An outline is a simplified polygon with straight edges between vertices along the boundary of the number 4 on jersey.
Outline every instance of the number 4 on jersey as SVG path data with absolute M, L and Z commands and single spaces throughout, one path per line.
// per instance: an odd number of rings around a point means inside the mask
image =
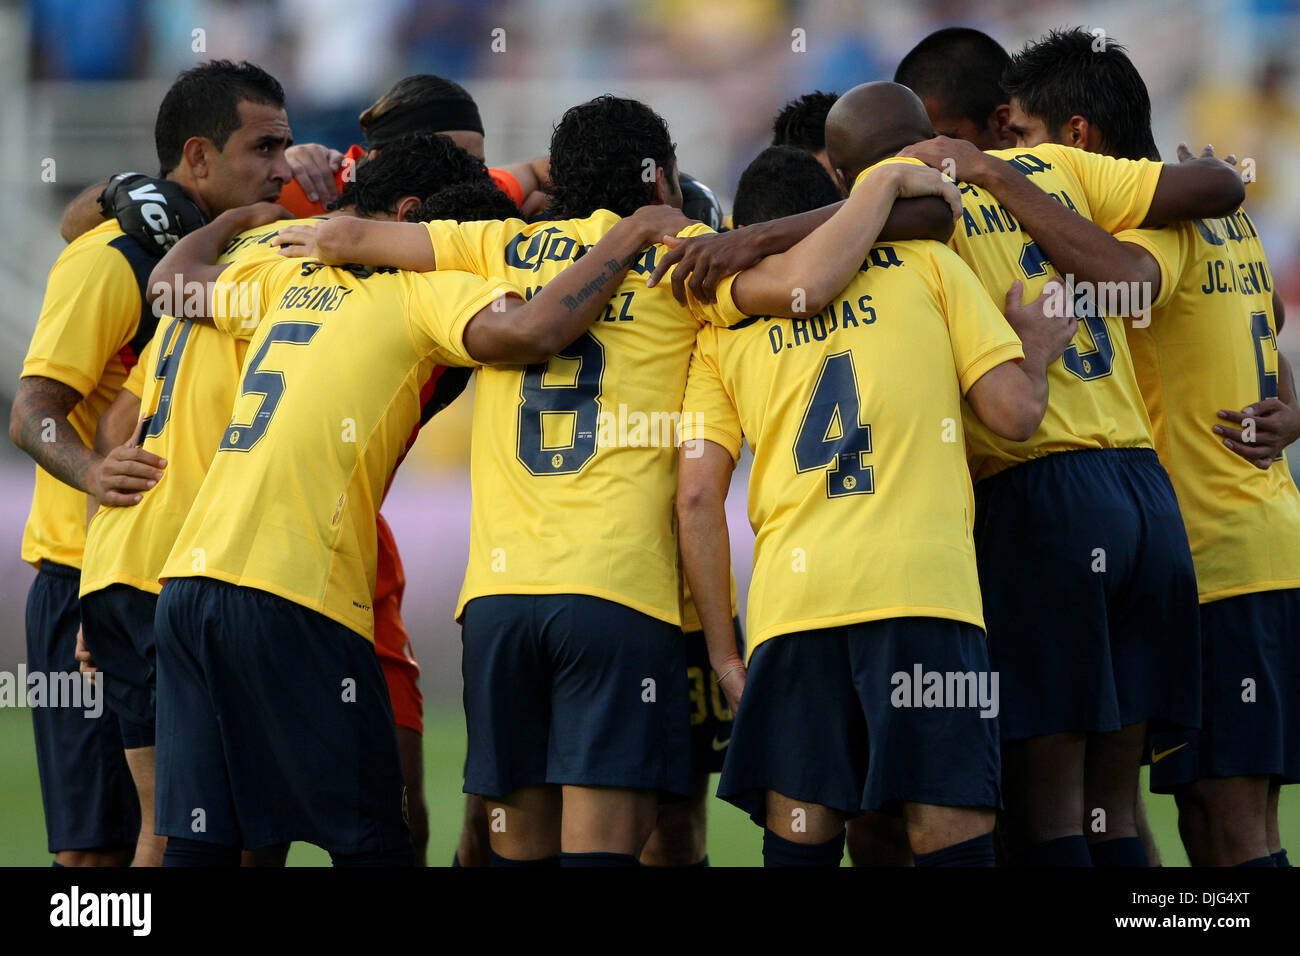
M 796 470 L 801 473 L 826 467 L 827 498 L 874 493 L 873 467 L 864 463 L 865 456 L 872 452 L 870 424 L 860 421 L 860 395 L 851 353 L 847 351 L 827 356 L 820 369 L 812 395 L 804 414 L 794 448 Z

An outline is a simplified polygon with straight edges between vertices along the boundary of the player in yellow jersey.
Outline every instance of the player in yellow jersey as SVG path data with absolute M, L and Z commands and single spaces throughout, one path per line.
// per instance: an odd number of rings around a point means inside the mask
M 482 371 L 476 389 L 472 478 L 475 490 L 470 557 L 461 598 L 469 755 L 465 790 L 486 796 L 490 813 L 501 811 L 506 825 L 491 832 L 494 864 L 632 865 L 656 820 L 656 791 L 689 792 L 686 685 L 680 622 L 677 547 L 672 508 L 676 477 L 675 427 L 699 321 L 680 309 L 667 290 L 645 287 L 661 248 L 643 255 L 595 327 L 547 365 Z M 409 268 L 461 268 L 514 282 L 532 294 L 642 202 L 680 203 L 674 147 L 663 120 L 641 103 L 607 95 L 567 111 L 555 131 L 550 148 L 554 221 L 431 225 L 427 228 L 337 220 L 296 236 L 298 247 L 331 261 L 394 261 Z
M 9 433 L 39 465 L 31 516 L 24 536 L 23 557 L 39 569 L 28 602 L 28 663 L 33 670 L 76 673 L 75 644 L 80 614 L 77 596 L 87 517 L 87 496 L 107 505 L 129 505 L 161 475 L 162 463 L 148 452 L 121 448 L 104 455 L 93 450 L 96 422 L 113 400 L 152 333 L 156 320 L 142 292 L 155 258 L 111 219 L 70 244 L 55 264 L 15 398 Z M 170 195 L 194 202 L 208 214 L 275 195 L 291 175 L 282 155 L 290 137 L 279 83 L 254 65 L 214 61 L 184 72 L 162 100 L 155 130 L 162 176 L 177 187 Z M 136 738 L 129 724 L 118 730 L 116 713 L 93 721 L 70 709 L 33 709 L 49 846 L 59 864 L 124 862 L 140 834 L 134 789 L 122 749 L 145 750 L 153 741 Z M 160 192 L 148 211 L 157 220 L 167 220 L 167 197 Z M 107 680 L 110 698 L 118 688 Z
M 248 342 L 205 325 L 166 316 L 124 389 L 101 420 L 98 438 L 121 444 L 134 429 L 143 407 L 145 419 L 139 444 L 169 463 L 163 479 L 133 508 L 101 508 L 88 530 L 80 594 L 87 638 L 117 717 L 151 741 L 154 736 L 155 659 L 153 625 L 161 568 L 184 521 L 229 420 Z M 424 195 L 451 181 L 474 175 L 490 183 L 480 163 L 445 139 L 428 133 L 399 138 L 379 159 L 365 165 L 345 190 L 340 214 L 400 220 L 410 218 Z M 408 752 L 421 746 L 421 736 L 404 713 L 398 722 L 405 777 L 408 781 L 408 811 L 413 825 L 424 820 L 424 804 L 420 765 Z M 436 367 L 421 387 L 422 421 L 459 395 L 468 378 L 468 370 Z M 277 226 L 272 223 L 235 237 L 221 256 L 221 263 L 270 254 Z M 152 838 L 154 761 L 152 747 L 132 758 L 143 766 L 136 785 Z M 405 701 L 402 682 L 385 669 L 396 714 Z M 137 862 L 161 863 L 164 841 L 157 839 Z
M 247 212 L 225 217 L 181 240 L 154 271 L 160 281 L 211 283 L 207 308 L 223 331 L 252 339 L 230 423 L 162 573 L 156 628 L 159 669 L 158 829 L 170 838 L 163 865 L 234 864 L 241 844 L 253 848 L 301 840 L 323 846 L 341 866 L 409 863 L 412 851 L 402 818 L 402 784 L 388 700 L 370 642 L 375 565 L 375 510 L 421 416 L 420 387 L 435 364 L 540 362 L 577 336 L 603 311 L 610 293 L 648 242 L 683 223 L 678 213 L 655 208 L 630 216 L 591 250 L 591 255 L 525 305 L 512 285 L 454 272 L 425 276 L 388 268 L 336 268 L 274 256 L 212 266 L 229 237 L 247 225 Z M 194 808 L 203 808 L 204 829 L 193 827 Z
M 1150 320 L 1125 327 L 1154 430 L 1155 446 L 1173 481 L 1195 561 L 1200 602 L 1203 720 L 1200 731 L 1151 735 L 1151 787 L 1177 795 L 1180 831 L 1192 865 L 1289 866 L 1276 829 L 1279 785 L 1300 780 L 1300 749 L 1294 737 L 1300 724 L 1300 643 L 1291 637 L 1300 611 L 1300 496 L 1280 449 L 1300 432 L 1300 416 L 1291 369 L 1276 344 L 1284 320 L 1269 266 L 1251 218 L 1240 208 L 1228 216 L 1118 234 L 1140 267 L 1152 271 L 1155 285 Z M 1054 32 L 1017 55 L 1008 74 L 1013 124 L 1024 143 L 1059 142 L 1119 157 L 1145 156 L 1152 150 L 1145 83 L 1122 49 L 1112 42 L 1097 53 L 1092 34 L 1079 29 Z M 1282 420 L 1267 443 L 1253 433 L 1269 417 Z
M 763 828 L 766 866 L 840 865 L 845 819 L 866 810 L 891 810 L 904 815 L 918 865 L 993 865 L 992 819 L 998 803 L 997 691 L 988 665 L 971 528 L 973 504 L 960 421 L 963 394 L 991 429 L 1021 440 L 1034 433 L 1048 402 L 1046 370 L 1074 336 L 1072 318 L 1044 319 L 1040 302 L 1009 308 L 1021 323 L 1024 345 L 967 266 L 938 242 L 872 245 L 896 184 L 921 170 L 894 163 L 867 174 L 840 212 L 788 252 L 768 259 L 723 286 L 697 343 L 683 408 L 684 438 L 703 440 L 684 449 L 678 496 L 684 565 L 699 604 L 715 672 L 738 716 L 718 795 L 745 809 Z M 826 178 L 812 156 L 775 146 L 760 154 L 741 177 L 734 214 L 741 224 L 799 213 L 818 205 L 817 185 Z M 748 672 L 730 645 L 726 576 L 729 560 L 724 500 L 743 437 L 754 451 L 748 510 L 757 536 L 750 599 Z M 813 277 L 845 287 L 813 315 L 786 323 L 770 317 L 791 312 L 792 295 Z M 930 679 L 962 688 L 961 700 L 931 698 Z
M 1120 751 L 1113 759 L 1095 759 L 1087 806 L 1105 806 L 1113 827 L 1100 844 L 1133 831 L 1138 760 L 1146 716 L 1192 725 L 1200 716 L 1185 690 L 1193 675 L 1150 674 L 1155 668 L 1138 637 L 1151 619 L 1166 642 L 1196 641 L 1192 566 L 1172 490 L 1157 461 L 1118 319 L 1083 314 L 1077 342 L 1048 370 L 1054 389 L 1043 424 L 1029 443 L 1006 442 L 966 415 L 977 499 L 985 504 L 996 487 L 1016 516 L 976 521 L 990 650 L 1003 679 L 1002 727 L 1007 801 L 1036 862 L 1088 865 L 1093 858 L 1082 837 L 1084 748 L 1088 732 L 1094 752 Z M 983 154 L 968 143 L 940 138 L 922 143 L 933 128 L 915 94 L 895 84 L 867 84 L 841 96 L 828 117 L 827 144 L 841 176 L 850 182 L 871 164 L 905 149 L 962 179 L 964 214 L 951 243 L 997 298 L 1016 280 L 1033 296 L 1056 270 L 1117 278 L 1126 259 L 1114 238 L 1079 214 L 1084 211 L 1112 230 L 1152 221 L 1221 214 L 1241 200 L 1241 179 L 1217 160 L 1174 167 L 1125 162 L 1074 152 Z M 660 272 L 679 260 L 695 272 L 688 281 L 677 271 L 673 284 L 705 288 L 763 245 L 804 235 L 830 212 L 821 210 L 773 223 L 757 235 L 703 238 L 666 256 Z M 1120 614 L 1121 592 L 1144 574 L 1153 579 L 1145 585 L 1168 597 L 1168 606 Z M 1091 661 L 1085 679 L 1056 659 L 1069 648 Z M 1096 851 L 1099 862 L 1133 859 L 1131 842 Z M 1038 586 L 1030 589 L 1008 567 L 1032 567 Z M 1033 791 L 1052 795 L 1026 806 L 1027 773 L 1036 774 Z M 1003 639 L 1022 640 L 1025 650 L 1000 654 Z M 1026 756 L 1028 738 L 1047 748 L 1046 755 Z M 1109 575 L 1092 568 L 1103 553 L 1110 556 Z M 1048 472 L 1081 468 L 1067 483 Z M 1052 674 L 1057 684 L 1043 690 L 1038 673 Z M 1042 486 L 1018 491 L 1006 485 L 1024 481 Z M 1025 501 L 1043 514 L 1027 521 Z M 1062 636 L 1050 642 L 1039 639 L 1044 630 Z M 1112 669 L 1111 632 L 1119 652 Z M 1077 537 L 1095 542 L 1080 553 Z M 1148 530 L 1142 541 L 1132 538 L 1138 526 Z
M 1146 724 L 1186 728 L 1199 723 L 1194 571 L 1172 488 L 1151 447 L 1150 427 L 1124 339 L 1121 314 L 1106 314 L 1077 298 L 1069 306 L 1080 318 L 1078 339 L 1049 371 L 1054 391 L 1043 423 L 1029 442 L 1007 442 L 967 417 L 966 425 L 977 504 L 976 537 L 992 661 L 1001 675 L 1005 816 L 1013 856 L 1034 865 L 1145 865 L 1147 859 L 1137 832 L 1135 796 Z M 1111 232 L 1148 222 L 1219 212 L 1241 197 L 1240 179 L 1218 161 L 1170 167 L 1147 161 L 1117 160 L 1053 146 L 984 152 L 967 142 L 942 137 L 919 142 L 931 123 L 918 99 L 903 87 L 863 87 L 843 97 L 828 122 L 828 146 L 847 177 L 880 156 L 899 151 L 950 171 L 962 184 L 965 213 L 951 244 L 993 293 L 1020 279 L 1032 295 L 1054 273 L 1141 283 Z M 893 127 L 872 120 L 879 96 L 897 104 Z M 1105 831 L 1085 824 L 1085 808 L 1100 808 L 1107 814 Z

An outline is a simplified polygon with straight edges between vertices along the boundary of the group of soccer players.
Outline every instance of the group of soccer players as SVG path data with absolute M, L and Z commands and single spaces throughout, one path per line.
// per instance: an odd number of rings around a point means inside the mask
M 277 865 L 295 840 L 323 846 L 338 866 L 394 866 L 425 862 L 421 700 L 400 607 L 405 574 L 380 507 L 395 471 L 425 421 L 456 398 L 475 371 L 470 558 L 455 615 L 462 626 L 467 808 L 456 865 L 557 866 L 705 865 L 708 782 L 760 825 L 766 865 L 809 866 L 860 865 L 1156 866 L 1138 778 L 1177 797 L 1181 835 L 1193 865 L 1288 866 L 1276 827 L 1279 786 L 1300 779 L 1300 497 L 1281 450 L 1300 434 L 1300 402 L 1275 338 L 1285 318 L 1234 167 L 1210 154 L 1160 163 L 1145 86 L 1121 47 L 1081 30 L 1055 31 L 1012 58 L 984 33 L 957 27 L 927 36 L 886 81 L 800 98 L 777 115 L 774 142 L 741 175 L 729 230 L 709 189 L 682 174 L 667 124 L 645 103 L 604 95 L 564 112 L 545 158 L 489 170 L 477 106 L 460 86 L 433 76 L 405 78 L 360 117 L 368 147 L 293 146 L 280 84 L 252 64 L 211 61 L 183 73 L 164 98 L 155 128 L 160 177 L 120 174 L 74 200 L 14 403 L 10 435 L 39 465 L 22 557 L 38 568 L 27 606 L 29 670 L 93 672 L 110 704 L 104 720 L 54 708 L 33 710 L 49 844 L 57 865 Z M 748 511 L 756 536 L 746 641 L 739 628 L 724 503 L 744 443 L 752 450 Z

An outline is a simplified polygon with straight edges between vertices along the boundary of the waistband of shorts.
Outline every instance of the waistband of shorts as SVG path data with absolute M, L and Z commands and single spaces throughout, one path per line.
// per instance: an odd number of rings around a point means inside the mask
M 71 580 L 79 580 L 81 572 L 77 568 L 57 563 L 47 559 L 42 559 L 38 573 L 46 574 L 46 573 L 59 578 Z
M 1012 476 L 1028 474 L 1027 470 L 1058 466 L 1066 461 L 1107 463 L 1127 461 L 1134 462 L 1146 462 L 1159 466 L 1159 457 L 1154 449 L 1146 446 L 1121 447 L 1086 449 L 1076 449 L 1053 452 L 1004 469 L 974 484 L 975 490 L 994 487 L 1002 480 L 1012 480 Z

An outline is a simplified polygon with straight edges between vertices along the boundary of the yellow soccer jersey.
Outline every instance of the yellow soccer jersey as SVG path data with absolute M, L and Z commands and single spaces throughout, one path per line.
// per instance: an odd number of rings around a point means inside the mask
M 373 640 L 373 600 L 376 572 L 376 515 L 392 473 L 416 433 L 421 420 L 421 391 L 443 365 L 473 365 L 461 339 L 469 319 L 503 293 L 519 295 L 509 284 L 455 272 L 422 274 L 383 269 L 325 267 L 319 262 L 275 256 L 240 259 L 223 272 L 218 290 L 250 290 L 248 303 L 261 314 L 253 332 L 238 308 L 216 322 L 225 332 L 251 338 L 234 406 L 208 472 L 162 571 L 162 578 L 204 576 L 270 592 L 316 611 Z
M 22 369 L 22 376 L 43 376 L 75 388 L 84 398 L 67 416 L 86 446 L 92 446 L 99 418 L 114 399 L 153 332 L 156 320 L 141 292 L 156 262 L 111 219 L 77 238 L 65 248 L 50 271 L 44 302 Z M 38 466 L 31 510 L 22 541 L 21 558 L 37 567 L 43 559 L 81 568 L 86 530 L 86 495 L 49 474 Z
M 643 255 L 614 294 L 601 321 L 547 363 L 526 367 L 485 368 L 478 371 L 470 468 L 474 490 L 469 561 L 456 617 L 473 598 L 494 594 L 584 594 L 611 600 L 672 624 L 681 625 L 675 506 L 677 466 L 676 431 L 690 358 L 700 322 L 675 302 L 668 282 L 647 290 L 645 283 L 664 247 L 654 246 Z M 602 209 L 586 219 L 525 223 L 520 220 L 458 224 L 446 221 L 428 223 L 438 268 L 460 269 L 522 286 L 530 297 L 606 234 L 619 218 Z M 682 236 L 712 232 L 701 224 L 682 232 Z
M 756 533 L 754 570 L 748 600 L 748 652 L 776 635 L 896 617 L 940 617 L 984 626 L 971 526 L 975 507 L 961 421 L 964 394 L 981 376 L 1002 362 L 1024 358 L 1020 340 L 967 266 L 949 249 L 939 243 L 914 241 L 875 245 L 859 276 L 825 309 L 810 319 L 749 318 L 727 329 L 709 325 L 700 332 L 683 408 L 683 436 L 712 440 L 738 458 L 743 436 L 755 455 L 749 485 L 749 518 Z M 718 304 L 697 309 L 722 324 L 739 318 L 728 280 L 719 287 Z
M 1150 426 L 1133 370 L 1123 329 L 1125 318 L 1104 316 L 1079 304 L 1079 331 L 1064 355 L 1049 367 L 1050 404 L 1039 428 L 1028 442 L 1011 442 L 990 432 L 967 407 L 964 416 L 973 478 L 977 482 L 1010 466 L 1051 453 L 1079 449 L 1152 446 Z M 1005 159 L 1056 200 L 1111 233 L 1138 226 L 1146 216 L 1162 168 L 1159 163 L 1118 159 L 1047 143 L 1038 147 L 988 151 L 990 155 Z M 1016 221 L 989 192 L 966 183 L 959 184 L 964 212 L 949 243 L 981 280 L 993 300 L 1000 305 L 1016 279 L 1025 283 L 1023 302 L 1036 298 L 1050 278 L 1060 274 Z
M 1253 223 L 1243 210 L 1223 219 L 1194 221 L 1160 229 L 1126 231 L 1118 237 L 1148 250 L 1160 266 L 1162 286 L 1148 327 L 1128 329 L 1130 348 L 1153 424 L 1157 451 L 1173 482 L 1189 538 L 1202 602 L 1265 590 L 1300 587 L 1300 495 L 1284 460 L 1262 471 L 1230 451 L 1212 431 L 1219 408 L 1236 410 L 1279 393 L 1272 277 Z
M 169 462 L 160 481 L 135 507 L 100 508 L 88 529 L 80 592 L 84 595 L 118 582 L 157 594 L 160 590 L 159 575 L 229 422 L 247 342 L 203 323 L 165 317 L 124 387 L 141 397 L 141 417 L 147 419 L 140 446 Z M 219 260 L 222 264 L 253 255 L 265 256 L 275 250 L 268 243 L 287 222 L 280 221 L 245 232 L 232 240 Z

